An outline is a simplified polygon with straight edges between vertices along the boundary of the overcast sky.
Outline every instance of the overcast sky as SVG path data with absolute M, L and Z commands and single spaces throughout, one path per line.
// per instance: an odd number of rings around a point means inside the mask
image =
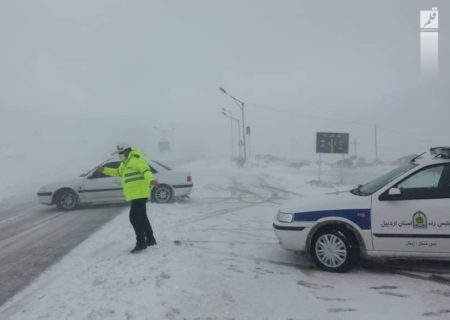
M 450 144 L 449 43 L 450 4 L 446 1 L 346 1 L 192 0 L 166 1 L 84 0 L 73 1 L 51 0 L 1 0 L 0 5 L 0 100 L 2 144 L 13 145 L 16 139 L 25 145 L 30 141 L 42 144 L 72 144 L 78 153 L 96 148 L 105 152 L 121 141 L 135 144 L 151 153 L 156 151 L 157 141 L 163 138 L 163 130 L 179 155 L 230 156 L 230 122 L 219 112 L 226 107 L 237 117 L 241 112 L 230 98 L 219 91 L 220 86 L 246 103 L 246 123 L 252 126 L 251 152 L 276 154 L 301 158 L 315 157 L 315 135 L 317 131 L 349 132 L 352 143 L 356 138 L 358 153 L 372 160 L 374 156 L 373 124 L 377 124 L 380 157 L 391 158 L 418 151 L 433 144 Z M 439 8 L 439 79 L 428 79 L 420 76 L 420 57 L 419 10 L 429 10 L 435 6 Z

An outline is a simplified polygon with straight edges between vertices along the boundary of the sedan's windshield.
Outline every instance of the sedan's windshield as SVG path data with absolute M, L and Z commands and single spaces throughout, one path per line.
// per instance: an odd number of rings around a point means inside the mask
M 351 190 L 351 194 L 352 193 L 356 195 L 367 196 L 372 194 L 377 191 L 388 183 L 394 180 L 403 174 L 416 166 L 416 164 L 412 163 L 407 164 L 399 167 L 371 181 L 366 184 Z
M 84 177 L 88 175 L 90 172 L 94 170 L 95 169 L 91 169 L 81 174 L 80 177 Z
M 120 161 L 112 161 L 115 159 L 108 159 L 100 164 L 100 165 L 109 167 L 112 168 L 118 168 L 119 164 L 120 166 Z M 84 177 L 95 171 L 96 171 L 99 166 L 99 165 L 98 165 L 93 168 L 81 174 L 80 177 Z

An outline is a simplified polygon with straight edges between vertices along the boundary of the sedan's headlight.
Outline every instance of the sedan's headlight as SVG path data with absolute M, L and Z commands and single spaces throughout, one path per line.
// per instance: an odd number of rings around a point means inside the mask
M 287 223 L 291 223 L 293 220 L 293 214 L 288 213 L 278 212 L 277 216 L 277 220 L 281 222 Z

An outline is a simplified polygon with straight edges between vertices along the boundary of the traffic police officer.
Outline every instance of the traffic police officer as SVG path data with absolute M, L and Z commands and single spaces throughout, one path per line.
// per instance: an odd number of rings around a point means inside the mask
M 150 195 L 150 187 L 158 187 L 158 182 L 154 178 L 147 162 L 140 151 L 136 149 L 132 149 L 129 144 L 118 144 L 117 151 L 122 161 L 117 169 L 100 166 L 97 171 L 109 176 L 120 176 L 122 179 L 122 184 L 124 195 L 126 200 L 131 202 L 130 215 L 130 221 L 134 229 L 136 236 L 136 246 L 130 253 L 136 253 L 156 244 L 151 225 L 147 216 L 146 203 Z

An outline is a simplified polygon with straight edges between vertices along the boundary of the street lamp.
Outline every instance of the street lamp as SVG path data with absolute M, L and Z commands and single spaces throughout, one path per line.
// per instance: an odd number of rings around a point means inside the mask
M 245 126 L 244 113 L 245 103 L 242 101 L 229 94 L 224 88 L 220 87 L 219 86 L 219 90 L 226 95 L 233 99 L 238 106 L 239 107 L 240 107 L 242 114 L 242 135 L 244 159 L 244 163 L 247 159 L 246 143 L 245 130 Z
M 235 121 L 237 122 L 238 134 L 238 148 L 239 158 L 241 158 L 241 150 L 240 135 L 241 137 L 240 128 L 240 120 L 236 118 L 232 115 L 232 112 L 224 108 L 223 108 L 221 113 L 230 119 L 231 128 L 231 132 L 232 150 L 232 158 L 234 157 L 233 148 L 234 144 L 233 135 L 233 121 Z

